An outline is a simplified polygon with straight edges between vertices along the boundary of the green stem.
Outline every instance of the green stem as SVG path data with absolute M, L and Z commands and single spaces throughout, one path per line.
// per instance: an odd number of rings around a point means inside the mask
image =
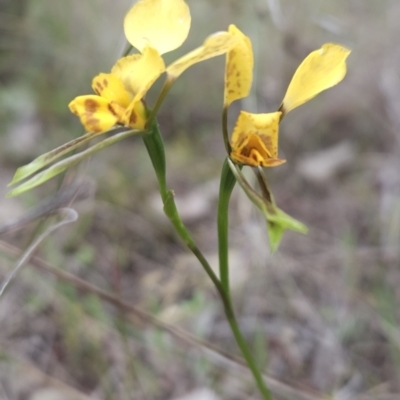
M 159 130 L 157 121 L 153 119 L 149 128 L 149 133 L 142 136 L 145 145 L 156 173 L 157 178 L 159 186 L 159 189 L 164 205 L 167 197 L 166 170 L 166 162 L 163 142 Z
M 167 75 L 166 79 L 160 92 L 157 98 L 155 105 L 151 111 L 149 116 L 148 119 L 150 125 L 156 116 L 161 105 L 169 91 L 175 80 L 175 79 Z
M 150 133 L 142 136 L 157 176 L 160 194 L 164 205 L 164 212 L 171 222 L 179 236 L 196 257 L 215 286 L 220 296 L 224 309 L 225 314 L 235 339 L 252 373 L 258 388 L 264 400 L 272 400 L 272 397 L 253 358 L 239 327 L 233 308 L 229 292 L 227 249 L 227 224 L 228 218 L 227 209 L 229 202 L 230 194 L 234 186 L 235 178 L 228 175 L 229 164 L 225 163 L 222 176 L 226 176 L 232 187 L 229 192 L 229 187 L 223 190 L 223 195 L 224 199 L 221 206 L 221 212 L 222 216 L 221 223 L 221 234 L 225 225 L 225 247 L 221 250 L 225 251 L 225 264 L 226 268 L 225 277 L 225 288 L 198 247 L 187 229 L 181 219 L 175 204 L 173 191 L 167 190 L 166 181 L 166 171 L 164 147 L 157 123 L 155 119 L 149 128 Z M 222 210 L 222 206 L 226 206 L 226 211 Z
M 226 106 L 224 106 L 222 114 L 222 126 L 223 138 L 226 151 L 228 156 L 230 155 L 232 149 L 230 144 L 228 130 L 228 107 Z
M 234 314 L 232 309 L 230 310 L 232 314 L 230 316 L 227 309 L 225 307 L 225 313 L 227 318 L 233 334 L 238 345 L 251 371 L 256 382 L 258 388 L 264 400 L 273 400 L 272 396 L 269 390 L 266 385 L 253 357 L 243 336 L 241 332 Z
M 236 179 L 233 174 L 226 158 L 221 173 L 221 175 L 218 204 L 218 217 L 217 221 L 218 231 L 219 260 L 220 280 L 225 292 L 229 295 L 230 291 L 229 286 L 229 267 L 228 244 L 228 224 L 229 220 L 228 216 L 229 212 L 229 203 L 232 191 L 236 183 Z
M 122 57 L 124 57 L 128 56 L 133 48 L 133 46 L 129 43 L 127 43 L 126 47 L 123 53 Z

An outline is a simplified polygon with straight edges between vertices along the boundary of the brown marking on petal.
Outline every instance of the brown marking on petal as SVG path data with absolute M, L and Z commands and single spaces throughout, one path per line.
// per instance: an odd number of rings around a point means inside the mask
M 94 118 L 90 118 L 86 121 L 86 125 L 89 126 L 91 131 L 96 132 L 100 132 L 101 129 L 100 128 L 98 124 L 99 124 L 100 120 L 97 118 L 92 117 Z
M 237 70 L 236 77 L 240 77 L 241 73 L 242 72 L 238 71 Z
M 100 93 L 99 89 L 95 88 L 94 88 L 95 93 L 100 96 L 101 91 Z
M 118 116 L 116 112 L 110 103 L 109 105 L 108 103 L 107 107 L 108 109 L 111 113 L 112 114 L 115 116 Z
M 98 108 L 98 104 L 95 100 L 91 99 L 86 99 L 84 103 L 85 111 L 89 113 L 93 113 L 96 112 L 97 108 Z
M 129 123 L 132 125 L 136 123 L 137 119 L 137 117 L 136 112 L 132 110 L 132 112 L 129 119 Z
M 108 82 L 106 78 L 104 78 L 103 81 L 104 87 L 108 87 Z
M 248 157 L 250 154 L 251 150 L 248 148 L 247 147 L 243 148 L 240 152 L 240 154 L 246 157 Z
M 98 81 L 97 80 L 96 85 L 97 87 L 100 92 L 104 90 L 104 88 L 100 82 Z

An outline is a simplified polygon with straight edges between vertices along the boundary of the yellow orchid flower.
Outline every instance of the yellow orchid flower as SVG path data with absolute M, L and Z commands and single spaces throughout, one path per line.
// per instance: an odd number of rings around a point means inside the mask
M 316 96 L 321 92 L 339 83 L 344 77 L 346 73 L 346 59 L 350 53 L 348 49 L 337 44 L 329 43 L 308 55 L 297 69 L 289 85 L 281 106 L 277 112 L 266 114 L 254 114 L 241 111 L 234 128 L 230 143 L 230 156 L 233 161 L 244 165 L 270 167 L 278 166 L 286 161 L 278 158 L 278 145 L 279 123 L 285 114 Z M 227 53 L 225 76 L 224 123 L 226 127 L 227 109 L 232 102 L 247 96 L 250 90 L 252 78 L 253 57 L 250 40 L 232 25 L 228 31 L 240 39 L 238 43 Z M 226 128 L 223 135 L 227 136 Z
M 116 124 L 126 125 L 138 129 L 143 129 L 146 122 L 146 109 L 141 101 L 135 101 L 132 93 L 127 90 L 123 83 L 121 77 L 112 73 L 107 74 L 102 73 L 93 78 L 92 88 L 98 95 L 85 95 L 76 97 L 69 105 L 70 110 L 79 117 L 82 124 L 87 131 L 96 133 L 105 132 L 112 128 Z
M 87 130 L 95 132 L 105 132 L 116 124 L 127 126 L 141 130 L 145 128 L 148 118 L 154 115 L 172 84 L 186 69 L 197 63 L 216 56 L 227 53 L 238 41 L 237 37 L 229 32 L 218 32 L 208 37 L 201 46 L 166 67 L 161 55 L 179 47 L 187 38 L 191 22 L 190 10 L 184 0 L 139 0 L 130 10 L 125 17 L 124 24 L 125 35 L 132 46 L 136 48 L 140 53 L 121 58 L 113 67 L 110 74 L 101 74 L 95 77 L 92 86 L 97 95 L 80 96 L 73 100 L 69 105 L 72 112 L 79 116 L 81 122 Z M 153 84 L 165 71 L 167 75 L 167 79 L 152 112 L 149 116 L 142 101 L 147 92 Z

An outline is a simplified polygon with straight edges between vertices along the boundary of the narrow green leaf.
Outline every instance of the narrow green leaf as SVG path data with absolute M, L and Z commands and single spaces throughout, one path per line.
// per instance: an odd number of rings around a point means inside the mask
M 91 132 L 87 133 L 60 146 L 55 149 L 40 156 L 35 159 L 30 163 L 17 169 L 14 176 L 12 180 L 7 186 L 11 186 L 17 183 L 53 162 L 64 155 L 70 152 L 86 143 L 96 137 L 113 131 L 107 131 L 109 132 L 95 133 Z
M 19 195 L 40 185 L 71 167 L 76 165 L 86 158 L 130 136 L 144 132 L 137 130 L 128 130 L 130 131 L 125 131 L 105 139 L 97 144 L 92 146 L 86 150 L 62 160 L 39 173 L 9 192 L 6 197 L 11 197 Z

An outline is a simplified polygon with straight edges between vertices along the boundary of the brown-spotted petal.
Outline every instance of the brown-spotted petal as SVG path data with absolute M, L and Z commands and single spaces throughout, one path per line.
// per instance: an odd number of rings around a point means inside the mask
M 95 95 L 86 95 L 77 97 L 69 103 L 69 107 L 72 113 L 76 114 L 87 131 L 98 133 L 107 131 L 118 122 L 118 118 L 117 114 L 109 101 L 102 97 Z
M 124 108 L 128 107 L 132 99 L 132 97 L 125 88 L 121 78 L 116 75 L 111 73 L 107 74 L 105 73 L 101 73 L 94 78 L 92 82 L 92 87 L 96 94 L 104 98 L 110 102 L 115 102 Z
M 131 127 L 135 129 L 144 130 L 146 125 L 147 119 L 147 111 L 142 101 L 140 100 L 130 102 L 131 103 L 125 111 L 122 117 L 122 121 L 123 125 Z
M 225 79 L 224 106 L 227 107 L 234 101 L 248 96 L 251 88 L 253 77 L 253 69 L 254 61 L 251 40 L 246 36 L 234 25 L 230 25 L 228 32 L 232 35 L 238 38 L 238 42 L 232 49 L 228 51 L 226 56 Z

